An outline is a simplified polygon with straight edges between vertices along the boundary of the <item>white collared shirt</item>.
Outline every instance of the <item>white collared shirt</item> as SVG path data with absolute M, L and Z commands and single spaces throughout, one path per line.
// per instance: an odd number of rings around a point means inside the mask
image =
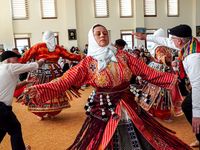
M 0 102 L 2 102 L 6 104 L 7 106 L 12 105 L 12 103 L 14 91 L 16 87 L 19 76 L 19 74 L 26 72 L 28 72 L 32 70 L 37 70 L 38 68 L 38 63 L 34 62 L 32 63 L 27 64 L 11 63 L 0 63 Z
M 192 87 L 192 101 L 193 113 L 193 117 L 200 117 L 200 53 L 194 53 L 189 55 L 184 59 L 183 64 L 185 71 L 187 74 L 190 81 L 190 83 Z

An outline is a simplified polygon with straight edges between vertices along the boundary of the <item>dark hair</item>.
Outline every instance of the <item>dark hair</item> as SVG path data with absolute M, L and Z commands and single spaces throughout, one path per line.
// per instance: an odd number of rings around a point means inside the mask
M 122 39 L 119 39 L 115 41 L 115 45 L 124 47 L 124 46 L 128 44 Z
M 17 50 L 18 52 L 18 48 L 14 48 L 11 50 Z
M 190 26 L 185 24 L 181 24 L 179 25 L 174 27 L 169 30 L 169 34 L 179 37 L 183 38 L 187 38 L 192 37 L 192 30 Z
M 6 51 L 2 53 L 1 56 L 1 61 L 3 61 L 9 58 L 15 57 L 19 58 L 22 56 L 12 51 Z

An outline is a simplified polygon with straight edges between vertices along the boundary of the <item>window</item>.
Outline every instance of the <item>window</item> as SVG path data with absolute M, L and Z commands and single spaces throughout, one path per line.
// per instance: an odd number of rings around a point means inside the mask
M 167 15 L 169 16 L 173 16 L 171 17 L 175 16 L 179 16 L 179 0 L 167 0 Z
M 31 45 L 30 44 L 30 36 L 32 36 L 28 33 L 24 33 L 26 34 L 14 34 L 15 47 L 18 48 L 20 53 L 22 53 L 22 49 L 23 50 L 29 49 Z
M 12 9 L 12 15 L 13 19 L 28 19 L 28 5 L 27 0 L 13 0 L 11 1 Z
M 122 38 L 125 42 L 126 41 L 128 48 L 129 49 L 133 49 L 134 44 L 133 35 L 132 36 L 133 31 L 131 30 L 123 30 L 125 31 L 121 31 L 121 40 Z
M 56 0 L 41 0 L 41 7 L 42 11 L 41 9 L 42 13 L 42 19 L 56 19 L 57 18 L 56 9 Z
M 156 17 L 157 16 L 156 7 L 156 0 L 144 0 L 144 16 L 147 17 Z
M 132 0 L 120 0 L 120 17 L 132 17 L 133 16 L 132 11 L 132 7 L 133 9 L 132 4 Z
M 108 9 L 108 0 L 94 0 L 95 4 L 94 2 L 95 8 L 95 17 L 99 18 L 104 17 L 108 17 L 109 16 Z

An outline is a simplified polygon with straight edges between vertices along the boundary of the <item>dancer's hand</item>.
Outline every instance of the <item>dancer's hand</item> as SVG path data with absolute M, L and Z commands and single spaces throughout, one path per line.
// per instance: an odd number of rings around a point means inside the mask
M 166 65 L 166 56 L 164 55 L 159 58 L 159 62 L 161 62 L 161 63 Z
M 87 56 L 84 54 L 80 54 L 81 56 L 81 60 L 85 58 Z
M 27 88 L 23 91 L 27 94 L 28 94 L 30 99 L 34 99 L 35 97 L 35 100 L 38 95 L 37 94 L 37 90 L 35 86 L 32 86 Z
M 192 125 L 193 131 L 195 134 L 199 134 L 200 132 L 200 117 L 193 117 L 192 120 Z
M 40 68 L 43 64 L 44 64 L 45 60 L 46 59 L 41 58 L 43 59 L 39 59 L 37 62 Z
M 39 81 L 39 79 L 35 77 L 33 77 L 28 80 L 26 80 L 27 84 L 32 83 L 40 82 Z

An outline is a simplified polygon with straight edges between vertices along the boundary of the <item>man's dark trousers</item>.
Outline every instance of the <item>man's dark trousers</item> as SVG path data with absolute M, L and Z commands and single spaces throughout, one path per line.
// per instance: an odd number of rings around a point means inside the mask
M 187 120 L 188 120 L 191 125 L 192 125 L 192 94 L 191 93 L 187 95 L 182 104 L 182 109 L 185 115 Z M 196 137 L 199 142 L 200 140 L 200 134 L 196 134 Z
M 8 106 L 1 102 L 0 103 L 0 144 L 7 132 L 11 137 L 11 142 L 12 150 L 25 150 L 25 145 L 22 136 L 21 128 L 21 124 L 20 123 L 15 115 L 12 110 L 12 106 Z

